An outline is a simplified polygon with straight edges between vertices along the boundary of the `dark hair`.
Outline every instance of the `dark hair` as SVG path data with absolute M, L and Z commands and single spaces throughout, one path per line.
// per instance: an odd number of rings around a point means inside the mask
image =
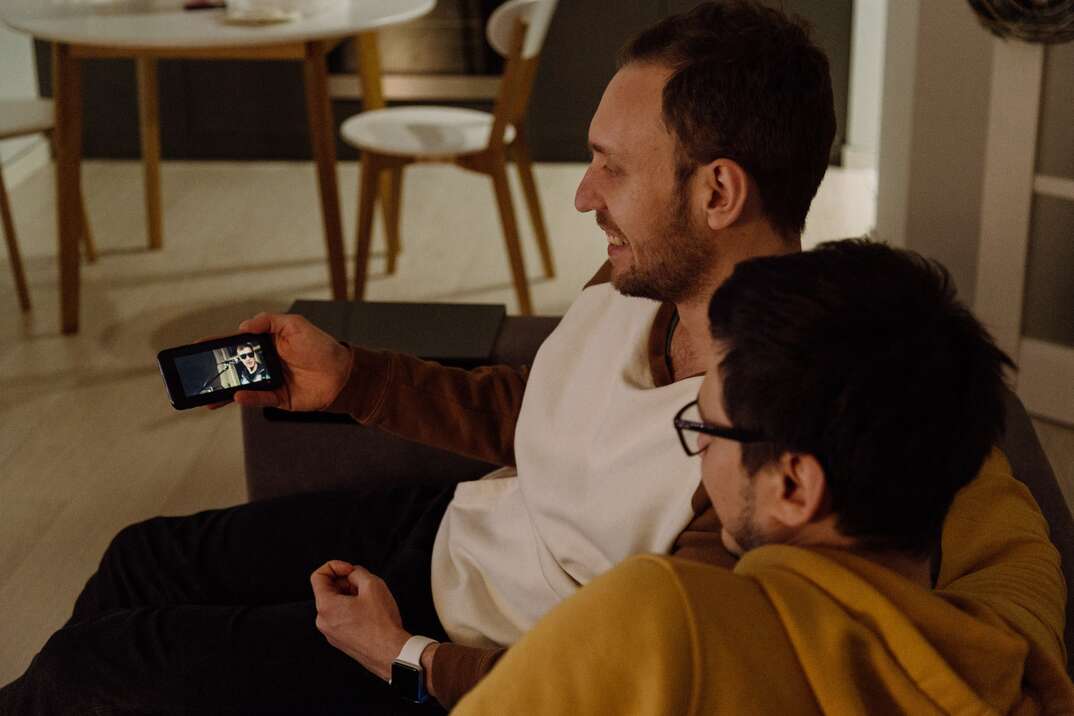
M 652 62 L 674 70 L 663 90 L 662 111 L 665 122 L 678 140 L 678 182 L 684 182 L 698 166 L 722 157 L 737 161 L 757 182 L 764 211 L 776 229 L 785 235 L 800 235 L 811 203 L 827 167 L 836 127 L 828 59 L 811 41 L 806 23 L 754 2 L 705 3 L 686 13 L 670 17 L 635 37 L 619 53 L 620 66 L 635 62 Z
M 751 475 L 786 452 L 813 454 L 823 466 L 839 531 L 871 549 L 891 549 L 924 557 L 938 544 L 944 518 L 957 491 L 972 480 L 1002 431 L 1005 420 L 1003 366 L 1014 366 L 964 305 L 958 301 L 947 270 L 915 253 L 861 240 L 825 243 L 811 252 L 754 259 L 740 263 L 713 296 L 708 309 L 712 335 L 725 351 L 720 363 L 725 409 L 733 426 L 762 431 L 769 442 L 743 446 L 743 464 Z

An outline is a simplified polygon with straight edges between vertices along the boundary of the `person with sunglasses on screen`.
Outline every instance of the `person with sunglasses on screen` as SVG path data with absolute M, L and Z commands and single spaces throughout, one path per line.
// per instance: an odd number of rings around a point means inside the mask
M 259 360 L 254 343 L 244 343 L 237 347 L 236 359 L 238 376 L 240 385 L 245 385 L 268 379 L 269 375 L 267 368 Z

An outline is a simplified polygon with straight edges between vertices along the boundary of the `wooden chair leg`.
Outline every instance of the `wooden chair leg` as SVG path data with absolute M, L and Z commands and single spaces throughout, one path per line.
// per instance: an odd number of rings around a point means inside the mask
M 82 218 L 82 240 L 87 262 L 91 263 L 95 263 L 97 259 L 97 252 L 89 221 L 84 199 L 80 193 L 80 202 Z
M 506 171 L 506 158 L 501 155 L 498 162 L 489 167 L 499 211 L 507 251 L 521 315 L 532 315 L 532 308 L 524 263 Z
M 357 34 L 358 70 L 362 94 L 362 112 L 384 108 L 386 104 L 381 81 L 381 67 L 378 38 L 375 30 Z M 401 170 L 394 168 L 378 178 L 378 190 L 376 195 L 380 201 L 387 239 L 387 273 L 392 274 L 396 271 L 396 256 L 400 251 L 398 228 L 399 193 Z
M 362 153 L 358 205 L 357 236 L 357 247 L 355 263 L 354 300 L 364 300 L 372 234 L 373 214 L 377 193 L 380 168 L 376 156 L 367 151 Z
M 400 228 L 400 219 L 402 199 L 402 179 L 403 167 L 395 166 L 385 171 L 387 182 L 383 181 L 380 182 L 387 243 L 387 274 L 394 274 L 396 270 L 397 256 L 401 251 Z M 389 188 L 387 192 L 383 191 L 383 187 L 386 182 Z
M 555 268 L 532 169 L 532 163 L 524 137 L 520 129 L 511 147 L 512 156 L 516 164 L 539 250 L 546 278 L 555 278 Z
M 17 243 L 13 218 L 9 200 L 3 178 L 2 170 L 0 172 L 0 218 L 2 218 L 3 228 L 20 306 L 23 312 L 28 312 L 31 308 L 29 292 Z
M 140 134 L 145 182 L 145 200 L 149 238 L 148 247 L 154 250 L 162 248 L 163 237 L 162 222 L 160 164 L 161 146 L 160 140 L 159 97 L 157 69 L 157 62 L 155 58 L 141 57 L 136 60 L 136 70 L 138 86 Z
M 345 300 L 347 296 L 347 282 L 345 266 L 343 228 L 339 198 L 335 137 L 335 127 L 328 88 L 328 76 L 326 56 L 331 46 L 331 42 L 315 41 L 305 43 L 304 75 L 306 94 L 308 124 L 311 144 L 316 170 L 332 297 L 336 300 Z

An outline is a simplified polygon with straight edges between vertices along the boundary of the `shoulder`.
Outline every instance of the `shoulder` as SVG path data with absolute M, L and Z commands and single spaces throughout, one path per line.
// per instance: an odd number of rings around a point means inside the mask
M 596 579 L 553 610 L 503 657 L 495 669 L 459 705 L 459 714 L 495 714 L 630 713 L 639 715 L 788 712 L 789 704 L 798 707 L 811 698 L 785 638 L 757 583 L 725 569 L 672 557 L 646 555 L 632 557 Z M 780 683 L 771 688 L 750 688 L 770 664 Z
M 601 576 L 556 607 L 504 655 L 493 671 L 459 704 L 457 714 L 525 713 L 530 714 L 592 713 L 630 713 L 655 716 L 670 713 L 696 713 L 699 670 L 691 628 L 692 623 L 673 569 L 664 558 L 643 556 L 630 559 Z

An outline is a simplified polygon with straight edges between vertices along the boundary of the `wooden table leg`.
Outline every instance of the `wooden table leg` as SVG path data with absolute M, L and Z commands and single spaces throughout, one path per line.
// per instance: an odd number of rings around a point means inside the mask
M 161 249 L 163 240 L 162 221 L 160 167 L 161 144 L 160 139 L 159 104 L 159 90 L 156 58 L 148 57 L 138 57 L 136 61 L 139 107 L 141 148 L 144 168 L 144 185 L 149 249 Z
M 79 241 L 82 230 L 82 213 L 80 203 L 80 173 L 82 117 L 81 77 L 79 60 L 72 58 L 69 45 L 58 44 L 54 46 L 54 83 L 55 131 L 57 154 L 56 176 L 60 282 L 61 290 L 61 331 L 66 334 L 77 333 L 79 327 L 80 269 Z
M 11 264 L 20 306 L 23 312 L 28 312 L 31 308 L 30 295 L 17 242 L 13 217 L 1 169 L 0 171 L 0 221 L 8 248 L 9 260 Z
M 370 31 L 357 35 L 358 69 L 361 86 L 363 111 L 379 109 L 386 107 L 386 101 L 383 94 L 379 48 L 376 32 Z M 398 207 L 393 174 L 384 172 L 378 181 L 378 191 L 387 240 L 388 262 L 388 273 L 394 273 L 396 255 L 401 251 L 401 243 L 399 237 L 399 223 L 394 213 Z
M 335 300 L 345 300 L 347 296 L 341 217 L 336 169 L 335 125 L 329 94 L 326 56 L 329 46 L 322 42 L 311 42 L 306 44 L 306 57 L 304 62 L 308 117 L 312 149 L 317 167 L 332 294 Z

